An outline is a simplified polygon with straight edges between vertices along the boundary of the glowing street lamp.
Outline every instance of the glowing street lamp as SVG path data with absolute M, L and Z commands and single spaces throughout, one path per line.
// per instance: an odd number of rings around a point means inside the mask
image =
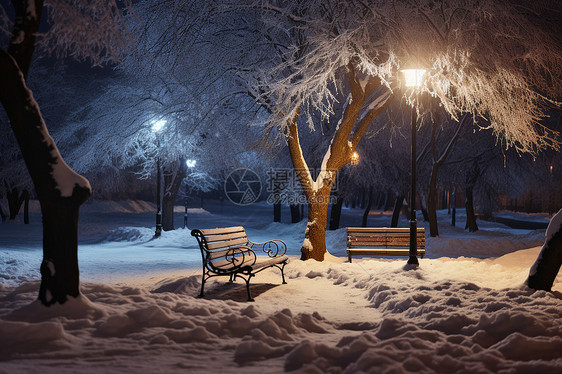
M 189 192 L 187 180 L 186 179 L 185 188 L 185 198 L 184 202 L 185 208 L 184 218 L 184 222 L 183 229 L 187 228 L 187 224 L 188 202 L 188 198 Z M 193 168 L 194 168 L 196 164 L 196 160 L 190 159 L 189 158 L 186 162 L 187 169 L 188 171 Z
M 417 114 L 415 106 L 412 104 L 411 117 L 411 196 L 410 203 L 411 207 L 410 216 L 410 238 L 409 257 L 408 264 L 417 266 L 419 263 L 417 257 L 417 224 L 415 207 L 416 191 L 416 134 Z M 405 69 L 401 71 L 404 77 L 404 82 L 406 87 L 410 87 L 416 91 L 417 96 L 416 105 L 419 101 L 419 92 L 417 91 L 423 82 L 424 69 Z
M 155 237 L 160 237 L 162 230 L 162 223 L 161 200 L 161 177 L 160 158 L 159 154 L 160 148 L 160 137 L 158 134 L 164 127 L 166 123 L 166 120 L 153 121 L 151 130 L 156 133 L 157 143 L 157 186 L 156 201 L 157 205 L 156 220 L 156 224 Z
M 354 165 L 358 165 L 359 161 L 359 154 L 357 152 L 353 152 L 352 156 L 351 157 L 351 164 Z

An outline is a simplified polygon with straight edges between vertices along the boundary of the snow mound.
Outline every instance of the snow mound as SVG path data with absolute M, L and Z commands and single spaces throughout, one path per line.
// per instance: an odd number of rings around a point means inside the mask
M 120 227 L 113 230 L 108 231 L 106 235 L 104 240 L 107 242 L 132 241 L 148 241 L 154 237 L 154 233 L 151 228 L 141 227 Z

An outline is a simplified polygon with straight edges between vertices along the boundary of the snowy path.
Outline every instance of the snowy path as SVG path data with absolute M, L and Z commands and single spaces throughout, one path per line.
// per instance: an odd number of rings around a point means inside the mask
M 85 234 L 79 250 L 83 297 L 46 309 L 37 303 L 37 271 L 42 251 L 37 244 L 38 226 L 0 225 L 0 353 L 0 373 L 151 373 L 155 372 L 226 373 L 263 373 L 289 371 L 313 373 L 370 372 L 471 372 L 558 373 L 562 371 L 562 279 L 558 276 L 552 293 L 531 291 L 523 284 L 538 253 L 544 232 L 512 231 L 498 224 L 485 224 L 481 233 L 469 234 L 460 229 L 443 226 L 442 237 L 428 240 L 433 255 L 420 260 L 420 269 L 404 271 L 405 259 L 366 258 L 349 263 L 298 261 L 298 248 L 304 225 L 268 224 L 269 210 L 258 207 L 244 216 L 250 237 L 258 241 L 273 237 L 285 239 L 291 249 L 291 259 L 286 268 L 287 284 L 282 286 L 278 270 L 272 268 L 257 275 L 251 283 L 256 303 L 247 303 L 244 283 L 228 284 L 225 279 L 212 279 L 206 287 L 206 299 L 198 299 L 201 261 L 199 251 L 186 229 L 169 232 L 152 241 L 151 214 L 133 215 L 133 225 L 95 217 L 82 228 Z M 345 230 L 328 232 L 329 251 L 340 257 L 345 254 Z M 211 227 L 216 222 L 228 224 L 229 214 L 202 214 L 192 220 L 202 227 Z M 344 211 L 344 220 L 352 221 L 358 212 Z M 242 216 L 232 214 L 235 223 Z

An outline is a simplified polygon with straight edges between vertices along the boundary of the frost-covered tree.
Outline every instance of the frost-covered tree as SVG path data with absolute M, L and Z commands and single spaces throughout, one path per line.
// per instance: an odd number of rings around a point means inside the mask
M 298 174 L 309 203 L 309 219 L 302 250 L 302 258 L 324 260 L 327 201 L 337 173 L 348 162 L 372 120 L 384 111 L 391 97 L 402 96 L 412 105 L 417 105 L 416 94 L 399 86 L 399 69 L 415 65 L 426 69 L 425 80 L 420 91 L 434 97 L 451 117 L 458 121 L 462 114 L 487 118 L 487 127 L 500 137 L 502 146 L 513 147 L 521 152 L 535 152 L 546 147 L 557 147 L 556 134 L 540 124 L 546 105 L 559 96 L 562 59 L 559 29 L 560 4 L 554 5 L 549 2 L 535 2 L 531 10 L 523 2 L 488 0 L 338 1 L 259 1 L 248 6 L 261 10 L 264 37 L 282 51 L 273 68 L 266 64 L 248 79 L 257 94 L 257 101 L 270 108 L 271 115 L 265 122 L 266 128 L 279 128 L 286 139 L 295 169 L 305 171 Z M 337 129 L 322 161 L 320 174 L 314 179 L 299 143 L 299 127 L 318 128 L 317 117 L 335 124 Z M 339 105 L 345 106 L 342 116 L 333 116 L 334 108 Z
M 86 2 L 75 0 L 15 0 L 11 2 L 13 10 L 0 5 L 0 21 L 3 44 L 0 53 L 0 98 L 34 185 L 41 207 L 43 218 L 43 261 L 41 265 L 42 279 L 38 297 L 44 305 L 64 303 L 69 295 L 75 297 L 79 295 L 79 274 L 77 256 L 77 230 L 79 207 L 92 194 L 88 180 L 74 172 L 63 160 L 53 139 L 49 134 L 38 104 L 26 83 L 31 62 L 37 46 L 39 53 L 49 53 L 58 57 L 70 57 L 98 64 L 117 60 L 129 42 L 123 27 L 121 11 L 114 0 L 95 0 Z M 48 28 L 45 32 L 38 33 L 40 22 Z

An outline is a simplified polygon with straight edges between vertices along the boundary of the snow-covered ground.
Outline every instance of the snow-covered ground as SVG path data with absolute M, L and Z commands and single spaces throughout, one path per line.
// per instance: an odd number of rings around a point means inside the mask
M 562 276 L 558 276 L 552 293 L 531 291 L 523 284 L 543 242 L 544 230 L 514 230 L 497 223 L 479 221 L 481 230 L 474 234 L 464 231 L 464 211 L 457 211 L 457 227 L 452 227 L 446 211 L 440 211 L 440 237 L 427 239 L 427 254 L 417 270 L 405 270 L 405 259 L 368 257 L 349 263 L 345 261 L 345 228 L 327 233 L 327 249 L 340 260 L 322 263 L 297 260 L 306 222 L 289 225 L 289 211 L 283 211 L 283 223 L 272 223 L 272 207 L 262 203 L 244 207 L 209 202 L 189 210 L 189 228 L 203 228 L 244 225 L 252 241 L 280 238 L 288 244 L 291 259 L 285 270 L 288 284 L 282 285 L 278 269 L 261 272 L 251 283 L 256 302 L 247 303 L 244 283 L 228 284 L 225 279 L 212 279 L 206 287 L 207 299 L 196 299 L 200 285 L 201 257 L 196 243 L 186 228 L 164 233 L 161 238 L 153 239 L 154 210 L 150 204 L 135 202 L 93 202 L 86 205 L 81 216 L 79 256 L 83 297 L 46 309 L 36 302 L 41 254 L 41 229 L 39 213 L 32 213 L 32 224 L 0 224 L 0 373 L 24 373 L 235 372 L 273 372 L 292 371 L 313 373 L 366 372 L 443 372 L 562 373 Z M 341 226 L 359 226 L 362 212 L 358 209 L 343 209 Z M 371 212 L 368 226 L 389 226 L 390 212 Z M 180 208 L 176 216 L 176 227 L 184 220 Z M 399 224 L 407 228 L 408 222 L 403 219 Z

